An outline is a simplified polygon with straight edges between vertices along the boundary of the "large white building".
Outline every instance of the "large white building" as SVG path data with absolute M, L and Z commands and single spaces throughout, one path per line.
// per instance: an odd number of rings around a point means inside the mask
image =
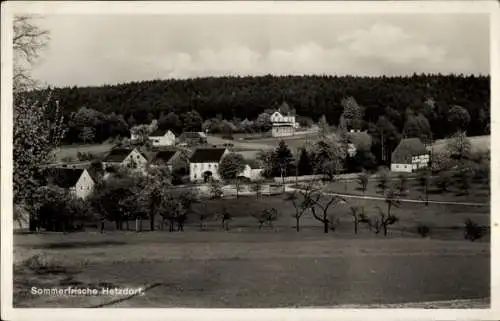
M 189 160 L 190 164 L 190 180 L 193 182 L 201 181 L 203 182 L 207 182 L 211 179 L 220 180 L 220 176 L 218 170 L 221 159 L 229 152 L 226 148 L 216 148 L 211 147 L 207 148 L 198 148 L 194 151 Z
M 297 126 L 295 119 L 295 116 L 290 113 L 281 113 L 280 111 L 276 111 L 270 116 L 270 120 L 272 124 L 272 136 L 275 137 L 293 136 L 295 134 L 295 130 Z
M 409 173 L 421 168 L 429 167 L 430 155 L 425 146 L 420 140 L 419 138 L 404 138 L 396 148 L 392 154 L 391 163 L 391 171 L 398 172 L 407 172 Z

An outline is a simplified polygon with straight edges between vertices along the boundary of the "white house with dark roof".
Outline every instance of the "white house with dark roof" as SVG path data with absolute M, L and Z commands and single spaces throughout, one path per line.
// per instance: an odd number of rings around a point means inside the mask
M 117 148 L 110 151 L 106 156 L 102 162 L 104 168 L 106 169 L 114 167 L 126 167 L 132 169 L 140 170 L 144 171 L 148 163 L 148 159 L 146 155 L 145 155 L 135 148 L 132 149 L 128 148 Z
M 430 159 L 430 155 L 424 144 L 423 144 L 419 138 L 404 138 L 392 153 L 391 164 L 391 171 L 398 172 L 407 172 L 409 173 L 421 168 L 429 166 Z
M 68 189 L 70 193 L 71 193 L 77 197 L 84 199 L 89 196 L 92 192 L 96 183 L 90 174 L 87 169 L 77 168 L 48 168 L 45 173 L 48 184 L 52 184 L 62 188 Z
M 294 113 L 290 109 L 286 102 L 281 105 L 281 107 L 270 116 L 270 120 L 272 124 L 272 128 L 271 132 L 273 137 L 293 136 L 297 127 L 297 122 L 296 122 Z
M 250 164 L 245 164 L 244 168 L 242 172 L 238 174 L 238 177 L 244 177 L 250 180 L 250 181 L 254 181 L 262 178 L 262 174 L 263 170 L 262 168 L 255 168 Z
M 209 148 L 198 148 L 194 151 L 189 160 L 190 166 L 190 179 L 192 182 L 201 181 L 206 182 L 210 179 L 220 180 L 218 169 L 221 159 L 230 152 L 225 148 L 217 148 L 211 147 Z
M 149 135 L 149 140 L 150 140 L 153 146 L 158 147 L 170 146 L 174 146 L 176 141 L 176 137 L 174 133 L 172 131 L 168 130 L 160 129 L 159 128 L 155 130 Z

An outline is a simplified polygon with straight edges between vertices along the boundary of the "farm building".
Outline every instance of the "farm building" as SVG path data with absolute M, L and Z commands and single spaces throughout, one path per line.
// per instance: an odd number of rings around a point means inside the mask
M 240 173 L 239 173 L 238 177 L 244 177 L 252 181 L 254 181 L 260 179 L 262 176 L 263 169 L 261 168 L 254 168 L 249 164 L 245 164 L 244 170 Z
M 174 133 L 169 130 L 156 129 L 156 130 L 152 132 L 149 136 L 149 140 L 150 140 L 153 146 L 158 147 L 169 146 L 173 146 L 175 145 L 176 137 Z
M 91 194 L 96 183 L 92 177 L 86 169 L 76 168 L 51 168 L 46 170 L 46 179 L 48 184 L 52 184 L 69 190 L 73 194 L 77 197 L 84 199 Z
M 297 127 L 297 123 L 296 122 L 294 113 L 293 113 L 285 102 L 281 106 L 278 111 L 274 112 L 270 117 L 270 120 L 272 124 L 272 136 L 275 137 L 293 136 Z
M 404 138 L 392 153 L 391 167 L 391 171 L 398 172 L 412 172 L 417 169 L 426 167 L 429 165 L 430 157 L 429 153 L 424 145 L 419 138 Z
M 197 148 L 193 153 L 189 160 L 190 164 L 190 180 L 194 182 L 197 181 L 202 181 L 206 182 L 211 178 L 219 180 L 220 178 L 218 171 L 218 167 L 222 157 L 226 155 L 229 151 L 225 148 Z
M 147 156 L 143 154 L 136 149 L 124 148 L 117 148 L 110 151 L 103 161 L 103 166 L 105 170 L 111 167 L 127 167 L 131 169 L 145 170 L 146 166 L 148 162 Z
M 151 166 L 166 165 L 170 172 L 178 170 L 187 173 L 189 169 L 189 163 L 188 158 L 185 152 L 183 151 L 172 149 L 164 150 L 149 152 L 147 156 Z

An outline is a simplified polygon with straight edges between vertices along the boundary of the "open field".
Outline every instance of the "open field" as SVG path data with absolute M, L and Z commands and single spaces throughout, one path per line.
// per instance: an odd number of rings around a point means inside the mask
M 353 233 L 353 224 L 346 204 L 333 207 L 330 212 L 339 218 L 340 223 L 336 230 L 324 235 L 322 225 L 307 213 L 301 218 L 301 232 L 295 232 L 294 206 L 282 196 L 245 196 L 237 199 L 207 200 L 205 204 L 194 204 L 194 212 L 208 212 L 213 214 L 201 231 L 196 213 L 190 214 L 184 232 L 146 231 L 140 233 L 123 231 L 106 231 L 102 234 L 91 230 L 69 234 L 58 233 L 20 234 L 14 236 L 14 303 L 16 307 L 213 307 L 217 308 L 316 307 L 354 307 L 366 304 L 397 307 L 447 306 L 451 308 L 488 307 L 490 275 L 490 245 L 488 236 L 473 243 L 463 239 L 463 221 L 468 218 L 489 227 L 490 218 L 489 207 L 474 206 L 403 203 L 392 211 L 400 220 L 389 228 L 389 236 L 376 235 L 361 224 L 358 235 Z M 129 298 L 104 295 L 80 297 L 35 296 L 28 292 L 34 286 L 41 288 L 74 286 L 100 289 L 104 287 L 143 288 L 146 294 Z M 278 209 L 281 217 L 272 225 L 259 229 L 257 220 L 250 215 L 271 207 Z M 365 206 L 367 215 L 376 214 L 376 206 L 384 207 L 384 201 L 352 198 L 348 205 Z M 217 215 L 225 208 L 232 216 L 228 231 L 223 230 Z M 416 231 L 417 224 L 427 224 L 431 229 L 430 237 L 421 238 Z M 26 260 L 42 253 L 41 263 L 28 265 Z M 457 203 L 464 197 L 450 195 Z M 433 301 L 454 300 L 446 304 Z
M 62 146 L 55 151 L 54 152 L 56 161 L 59 161 L 66 157 L 70 157 L 76 159 L 78 152 L 85 153 L 90 153 L 98 157 L 103 155 L 107 153 L 111 150 L 114 145 L 110 144 L 102 143 L 104 144 L 98 144 L 76 145 L 66 145 Z
M 428 201 L 460 202 L 481 203 L 489 203 L 491 194 L 489 183 L 476 183 L 470 188 L 469 195 L 463 195 L 462 192 L 454 188 L 450 187 L 450 191 L 442 193 L 437 191 L 431 182 L 429 189 Z M 326 191 L 342 194 L 348 194 L 364 196 L 382 196 L 377 186 L 377 179 L 371 179 L 368 184 L 366 190 L 363 194 L 360 184 L 355 180 L 348 180 L 331 183 L 326 187 Z M 417 180 L 408 180 L 407 185 L 408 189 L 403 197 L 406 199 L 425 200 L 425 195 Z M 395 186 L 398 182 L 396 174 L 392 182 Z
M 20 264 L 16 264 L 14 279 L 14 307 L 182 307 L 247 308 L 354 305 L 358 304 L 401 304 L 410 302 L 489 298 L 490 294 L 490 243 L 410 238 L 378 238 L 366 233 L 356 236 L 342 232 L 326 235 L 313 230 L 298 233 L 291 231 L 278 233 L 270 231 L 226 232 L 199 232 L 190 230 L 182 233 L 154 232 L 139 233 L 129 232 L 17 235 L 14 240 L 16 262 L 41 252 L 50 262 L 50 269 L 34 271 Z M 53 287 L 66 288 L 70 285 L 76 287 L 124 287 L 145 289 L 145 294 L 130 298 L 103 295 L 82 297 L 35 296 L 28 292 L 33 285 L 40 288 Z M 482 308 L 487 299 L 479 301 Z
M 490 135 L 486 135 L 482 136 L 474 136 L 468 137 L 471 143 L 472 151 L 483 151 L 490 150 L 491 148 L 491 140 Z M 435 140 L 437 141 L 433 144 L 433 148 L 435 152 L 444 150 L 446 146 L 446 143 L 448 139 L 442 139 L 438 140 Z

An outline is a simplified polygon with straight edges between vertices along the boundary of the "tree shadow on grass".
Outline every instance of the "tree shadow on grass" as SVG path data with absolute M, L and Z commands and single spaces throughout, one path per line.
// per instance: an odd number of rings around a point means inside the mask
M 128 242 L 116 241 L 102 241 L 100 242 L 66 242 L 50 243 L 31 246 L 29 248 L 38 249 L 60 249 L 85 248 L 96 247 L 116 245 L 126 245 Z

